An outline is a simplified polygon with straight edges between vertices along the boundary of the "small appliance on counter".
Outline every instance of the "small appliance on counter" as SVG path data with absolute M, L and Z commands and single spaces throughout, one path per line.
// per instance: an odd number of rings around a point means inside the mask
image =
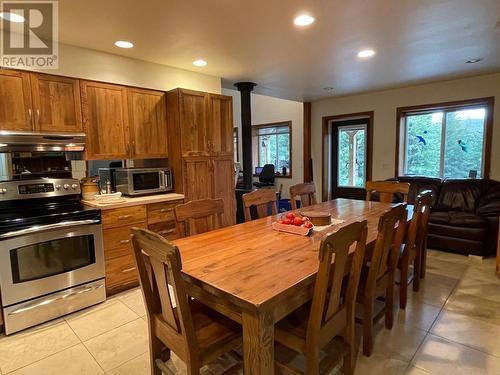
M 120 168 L 115 170 L 114 175 L 114 179 L 116 191 L 120 192 L 124 195 L 134 196 L 168 192 L 172 190 L 172 176 L 170 168 Z
M 100 210 L 84 207 L 80 201 L 80 185 L 77 179 L 62 179 L 42 178 L 40 179 L 0 182 L 0 283 L 5 330 L 7 335 L 98 303 L 105 301 L 105 270 L 101 218 Z

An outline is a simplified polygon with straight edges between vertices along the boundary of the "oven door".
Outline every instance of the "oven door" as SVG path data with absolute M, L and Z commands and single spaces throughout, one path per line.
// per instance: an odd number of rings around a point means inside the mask
M 104 269 L 102 229 L 101 224 L 91 224 L 72 226 L 67 222 L 59 229 L 53 229 L 45 231 L 37 231 L 25 230 L 28 234 L 17 236 L 0 241 L 0 279 L 2 302 L 3 306 L 7 306 L 30 299 L 103 278 L 105 274 Z

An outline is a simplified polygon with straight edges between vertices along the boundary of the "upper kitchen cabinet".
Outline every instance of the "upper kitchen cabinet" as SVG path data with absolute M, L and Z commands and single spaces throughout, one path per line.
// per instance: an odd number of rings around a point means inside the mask
M 128 88 L 128 103 L 130 127 L 131 157 L 136 159 L 157 158 L 164 158 L 168 156 L 167 130 L 166 113 L 166 96 L 164 92 L 131 88 Z
M 128 158 L 130 154 L 128 134 L 129 130 L 127 102 L 127 89 L 121 86 L 88 81 L 80 81 L 81 90 L 82 108 L 84 129 L 86 133 L 86 159 L 123 159 Z
M 30 82 L 30 74 L 26 72 L 0 69 L 0 130 L 25 131 L 34 131 L 34 126 Z
M 232 104 L 232 99 L 230 96 L 226 96 L 213 94 L 208 94 L 208 111 L 209 115 L 208 128 L 208 146 L 211 153 L 219 155 L 233 155 L 233 129 Z
M 79 80 L 70 78 L 43 74 L 31 73 L 31 81 L 33 104 L 33 114 L 35 121 L 35 130 L 42 132 L 61 132 L 70 133 L 83 131 L 80 94 Z

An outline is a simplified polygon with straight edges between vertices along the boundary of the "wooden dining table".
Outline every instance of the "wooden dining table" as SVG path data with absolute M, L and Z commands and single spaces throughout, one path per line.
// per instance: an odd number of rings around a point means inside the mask
M 194 236 L 175 240 L 181 254 L 183 276 L 187 284 L 188 294 L 210 307 L 241 324 L 243 333 L 243 357 L 245 374 L 263 374 L 268 375 L 274 373 L 274 327 L 275 323 L 311 299 L 316 275 L 319 264 L 318 254 L 321 241 L 325 236 L 354 221 L 368 220 L 367 248 L 373 245 L 377 237 L 379 217 L 394 204 L 345 199 L 337 199 L 308 207 L 302 210 L 328 211 L 332 214 L 332 218 L 344 220 L 341 224 L 331 226 L 322 231 L 314 231 L 310 236 L 301 236 L 272 230 L 272 223 L 278 220 L 278 216 L 272 216 L 220 229 Z M 408 206 L 410 220 L 412 215 L 412 207 Z

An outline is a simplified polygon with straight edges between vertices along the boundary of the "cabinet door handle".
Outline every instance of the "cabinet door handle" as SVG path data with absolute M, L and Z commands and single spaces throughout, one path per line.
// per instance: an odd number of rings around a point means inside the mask
M 33 128 L 34 128 L 33 115 L 32 110 L 30 107 L 28 110 L 29 118 L 29 122 L 32 127 Z
M 137 268 L 135 267 L 130 267 L 132 268 L 128 268 L 121 271 L 121 273 L 128 273 L 133 271 Z
M 162 213 L 171 212 L 175 209 L 171 208 L 164 208 L 159 211 Z
M 36 111 L 36 121 L 38 124 L 40 117 L 40 111 L 38 108 Z
M 128 240 L 122 240 L 118 243 L 123 244 L 128 244 L 130 241 L 130 239 L 126 239 Z
M 132 217 L 132 215 L 120 215 L 122 216 L 118 216 L 118 220 L 122 220 L 127 219 Z

